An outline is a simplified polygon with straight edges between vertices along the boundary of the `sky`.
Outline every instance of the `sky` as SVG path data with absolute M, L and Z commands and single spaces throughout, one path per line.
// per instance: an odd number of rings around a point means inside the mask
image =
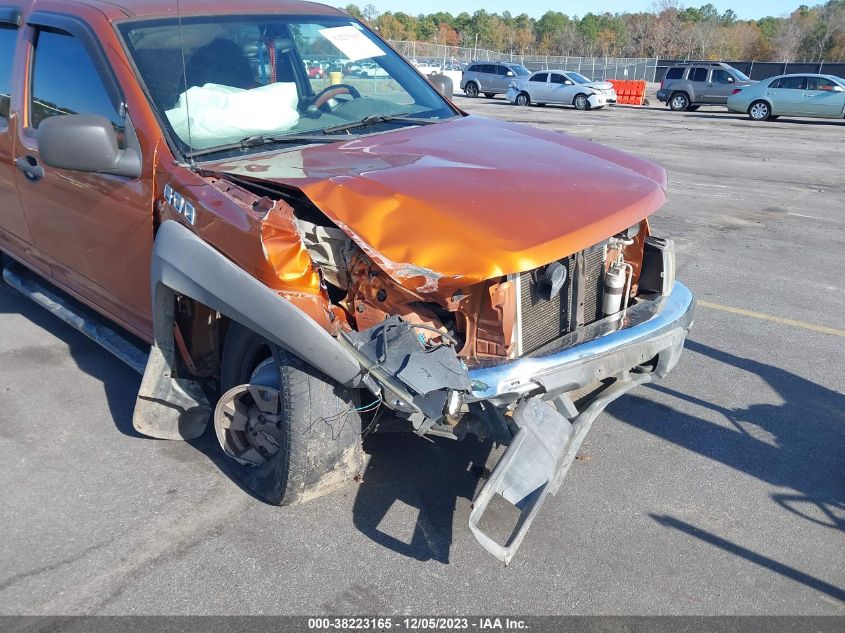
M 645 11 L 651 9 L 654 0 L 560 0 L 554 3 L 547 0 L 427 0 L 420 2 L 401 0 L 352 0 L 361 7 L 371 3 L 380 11 L 401 11 L 413 15 L 443 11 L 458 14 L 464 11 L 472 13 L 478 9 L 483 8 L 490 12 L 500 13 L 507 10 L 514 14 L 527 13 L 534 17 L 539 17 L 548 10 L 560 11 L 569 15 L 581 16 L 588 12 L 599 13 L 609 12 L 614 13 Z M 740 19 L 756 19 L 770 15 L 779 16 L 789 14 L 801 4 L 815 5 L 823 2 L 823 0 L 752 0 L 685 0 L 682 5 L 697 7 L 710 2 L 721 12 L 731 8 Z M 337 1 L 321 0 L 336 6 L 346 6 L 350 0 Z

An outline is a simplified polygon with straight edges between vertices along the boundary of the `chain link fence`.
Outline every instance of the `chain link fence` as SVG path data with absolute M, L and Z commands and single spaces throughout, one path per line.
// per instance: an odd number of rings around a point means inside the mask
M 594 80 L 619 79 L 655 81 L 658 62 L 656 58 L 575 57 L 563 56 L 523 55 L 512 53 L 503 53 L 480 48 L 452 46 L 422 42 L 389 40 L 391 45 L 407 58 L 422 66 L 444 70 L 461 71 L 467 63 L 475 61 L 507 61 L 520 64 L 533 71 L 551 69 L 576 71 Z

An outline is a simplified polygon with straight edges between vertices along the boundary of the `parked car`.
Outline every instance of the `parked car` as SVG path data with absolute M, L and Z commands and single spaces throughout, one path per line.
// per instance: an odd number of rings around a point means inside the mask
M 796 116 L 834 118 L 845 118 L 845 79 L 830 75 L 814 74 L 789 74 L 766 79 L 751 86 L 736 89 L 726 102 L 729 111 L 745 113 L 754 121 L 775 120 L 780 116 Z
M 324 69 L 317 65 L 315 65 L 308 68 L 308 77 L 314 79 L 320 79 L 324 77 L 325 73 Z
M 497 94 L 506 93 L 512 80 L 518 77 L 527 77 L 531 72 L 519 64 L 504 62 L 474 62 L 462 74 L 460 87 L 467 96 L 474 98 L 483 93 L 487 98 L 492 98 Z
M 511 103 L 522 106 L 526 106 L 535 103 L 542 105 L 549 103 L 567 105 L 571 105 L 580 110 L 598 109 L 617 102 L 617 97 L 613 84 L 603 81 L 594 81 L 576 72 L 557 70 L 550 70 L 536 72 L 526 77 L 516 79 L 511 82 L 506 96 Z
M 390 75 L 387 70 L 375 62 L 371 63 L 363 64 L 359 72 L 359 76 L 365 78 L 374 78 L 389 77 Z
M 754 83 L 742 72 L 723 62 L 705 62 L 701 63 L 678 64 L 668 69 L 657 93 L 658 100 L 667 104 L 673 111 L 695 111 L 702 105 L 724 105 L 734 89 L 750 85 Z
M 138 0 L 34 4 L 28 0 L 8 0 L 0 15 L 0 60 L 0 94 L 11 96 L 0 130 L 0 248 L 15 260 L 3 269 L 5 280 L 142 372 L 132 426 L 147 436 L 173 440 L 198 438 L 210 427 L 244 487 L 272 504 L 300 503 L 336 489 L 361 474 L 361 437 L 388 419 L 421 436 L 488 438 L 508 447 L 473 502 L 469 526 L 484 549 L 509 562 L 544 499 L 558 489 L 593 421 L 608 404 L 640 384 L 665 377 L 678 361 L 693 316 L 694 296 L 676 279 L 673 241 L 652 236 L 647 218 L 666 202 L 667 173 L 649 161 L 580 138 L 460 112 L 380 37 L 343 11 L 307 2 L 262 0 L 224 5 L 184 0 L 178 6 L 191 18 L 182 22 L 173 4 Z M 300 60 L 316 51 L 339 58 L 370 52 L 391 79 L 378 96 L 363 95 L 350 83 L 315 90 Z M 480 519 L 496 495 L 514 504 L 521 517 L 514 539 L 502 545 L 487 534 Z M 269 62 L 269 78 L 257 70 L 256 55 Z

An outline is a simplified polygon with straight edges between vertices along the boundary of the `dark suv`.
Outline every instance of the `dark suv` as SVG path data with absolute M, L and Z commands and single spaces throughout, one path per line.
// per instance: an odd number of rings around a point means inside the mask
M 468 97 L 476 98 L 482 92 L 486 97 L 491 98 L 498 94 L 507 92 L 510 83 L 514 78 L 531 75 L 529 70 L 519 64 L 506 62 L 477 62 L 471 64 L 468 69 L 463 72 L 460 87 Z
M 665 103 L 674 111 L 696 111 L 700 105 L 725 105 L 728 98 L 736 88 L 754 83 L 740 71 L 723 62 L 703 62 L 678 64 L 668 69 L 657 94 L 658 100 Z

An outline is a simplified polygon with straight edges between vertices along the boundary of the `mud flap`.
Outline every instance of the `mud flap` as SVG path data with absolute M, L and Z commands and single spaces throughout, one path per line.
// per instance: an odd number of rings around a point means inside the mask
M 490 477 L 474 499 L 468 525 L 481 546 L 507 565 L 512 559 L 525 536 L 546 496 L 557 492 L 583 441 L 593 422 L 608 404 L 636 386 L 652 380 L 650 374 L 638 374 L 631 376 L 626 374 L 602 392 L 580 414 L 565 396 L 561 396 L 557 408 L 538 397 L 527 399 L 520 403 L 512 415 L 519 430 L 494 469 Z M 517 508 L 520 513 L 515 529 L 505 544 L 500 544 L 481 529 L 480 524 L 483 515 L 497 494 Z

